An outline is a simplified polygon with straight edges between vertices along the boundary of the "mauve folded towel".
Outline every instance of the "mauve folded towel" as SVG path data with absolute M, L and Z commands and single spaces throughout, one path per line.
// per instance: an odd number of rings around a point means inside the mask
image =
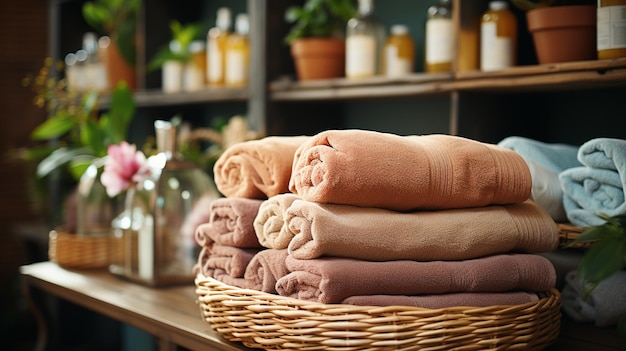
M 483 307 L 499 305 L 518 305 L 538 301 L 537 293 L 517 291 L 518 292 L 487 293 L 489 292 L 471 293 L 456 293 L 425 295 L 417 296 L 393 295 L 365 295 L 348 297 L 341 302 L 344 304 L 358 305 L 365 306 L 408 306 L 432 309 L 436 309 L 452 307 Z
M 361 130 L 332 130 L 319 133 L 300 146 L 295 155 L 289 190 L 306 200 L 325 203 L 347 204 L 368 207 L 377 207 L 401 211 L 420 209 L 442 209 L 484 206 L 490 204 L 503 204 L 521 202 L 529 198 L 531 190 L 531 175 L 523 158 L 513 151 L 502 147 L 456 136 L 445 135 L 401 136 L 385 133 Z
M 295 200 L 300 198 L 296 195 L 291 193 L 285 193 L 272 196 L 263 202 L 260 207 L 257 215 L 254 221 L 253 225 L 260 244 L 265 247 L 275 249 L 286 249 L 294 234 L 286 227 L 284 220 L 286 210 Z
M 202 274 L 213 277 L 216 270 L 221 270 L 223 273 L 232 277 L 242 278 L 250 262 L 261 249 L 243 249 L 230 246 L 219 245 L 214 243 L 214 244 L 202 248 L 199 257 L 198 261 Z
M 253 227 L 253 222 L 263 201 L 264 200 L 233 197 L 228 198 L 222 198 L 215 200 L 211 203 L 210 219 L 208 223 L 201 224 L 197 227 L 195 236 L 196 240 L 200 246 L 204 246 L 213 242 L 223 245 L 244 248 L 256 248 L 261 247 Z
M 551 251 L 557 248 L 559 237 L 557 225 L 543 209 L 530 200 L 517 204 L 488 206 L 472 208 L 428 211 L 398 212 L 383 209 L 319 203 L 296 199 L 288 209 L 286 221 L 289 229 L 295 234 L 288 247 L 291 256 L 301 259 L 309 259 L 324 256 L 344 257 L 375 261 L 406 259 L 415 260 L 455 260 L 475 258 L 487 255 L 512 251 L 539 252 Z
M 288 186 L 294 154 L 297 148 L 307 140 L 307 136 L 272 136 L 257 140 L 253 140 L 235 144 L 230 147 L 219 157 L 214 166 L 214 180 L 219 191 L 227 197 L 242 197 L 260 199 L 265 199 L 277 194 L 288 192 Z
M 626 213 L 626 140 L 607 138 L 597 138 L 584 143 L 579 149 L 578 158 L 584 166 L 567 169 L 560 173 L 559 177 L 564 195 L 563 201 L 567 216 L 571 223 L 581 226 L 594 226 L 603 224 L 604 220 L 596 216 L 599 212 L 612 216 Z
M 470 260 L 452 261 L 431 261 L 421 262 L 404 260 L 377 262 L 331 257 L 306 260 L 299 260 L 287 255 L 286 264 L 290 273 L 278 280 L 275 287 L 279 294 L 284 296 L 327 303 L 338 303 L 351 296 L 364 295 L 416 295 L 464 292 L 501 292 L 518 290 L 525 291 L 544 291 L 555 287 L 556 273 L 550 261 L 540 255 L 528 254 L 502 254 Z
M 249 263 L 245 271 L 244 276 L 247 282 L 247 287 L 253 289 L 269 293 L 276 293 L 276 283 L 278 279 L 290 273 L 287 269 L 285 260 L 287 256 L 287 249 L 267 249 L 259 252 L 255 255 Z

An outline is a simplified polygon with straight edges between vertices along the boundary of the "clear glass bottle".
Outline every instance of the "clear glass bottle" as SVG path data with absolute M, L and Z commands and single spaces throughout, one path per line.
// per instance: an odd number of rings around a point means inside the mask
M 235 23 L 236 30 L 234 34 L 230 35 L 227 41 L 226 50 L 226 68 L 225 85 L 233 87 L 240 87 L 248 85 L 249 73 L 249 58 L 250 54 L 248 34 L 249 34 L 249 22 L 248 15 L 243 13 L 237 15 Z
M 231 16 L 231 12 L 229 8 L 223 7 L 217 10 L 216 26 L 209 30 L 207 36 L 207 81 L 209 85 L 217 86 L 224 85 L 226 65 L 225 52 L 227 40 L 231 32 L 231 27 L 232 23 Z
M 492 71 L 499 70 L 515 66 L 516 62 L 517 48 L 517 20 L 514 14 L 510 10 L 506 1 L 491 1 L 488 9 L 481 18 L 481 34 L 480 69 L 484 71 Z
M 604 59 L 622 57 L 626 57 L 626 0 L 598 0 L 597 5 L 597 41 L 598 59 Z
M 185 220 L 198 200 L 202 197 L 211 196 L 217 199 L 220 195 L 208 174 L 192 163 L 181 159 L 176 152 L 176 128 L 172 123 L 164 121 L 155 121 L 158 154 L 148 159 L 151 175 L 143 180 L 137 188 L 127 191 L 127 206 L 123 214 L 114 221 L 117 241 L 116 250 L 118 254 L 113 255 L 116 260 L 110 267 L 110 272 L 150 286 L 163 286 L 179 284 L 188 284 L 193 281 L 193 265 L 197 263 L 199 248 L 195 242 L 192 233 L 186 233 L 182 230 Z
M 448 72 L 452 70 L 452 65 L 454 53 L 454 46 L 455 40 L 452 16 L 451 0 L 439 0 L 438 4 L 429 7 L 427 11 L 427 18 L 425 32 L 425 62 L 424 71 L 429 73 L 438 72 Z
M 350 19 L 347 24 L 346 37 L 346 60 L 345 73 L 347 78 L 365 78 L 374 76 L 380 74 L 382 70 L 381 59 L 383 46 L 386 38 L 385 28 L 374 14 L 374 0 L 359 0 L 358 5 L 358 12 L 356 17 Z
M 83 35 L 83 45 L 82 49 L 86 54 L 83 71 L 84 75 L 86 89 L 102 93 L 106 91 L 108 87 L 107 88 L 106 70 L 103 62 L 100 60 L 98 40 L 96 33 L 92 32 L 88 32 Z
M 393 25 L 391 28 L 391 33 L 385 44 L 383 60 L 383 71 L 386 76 L 391 77 L 396 77 L 406 75 L 412 73 L 413 71 L 415 55 L 415 48 L 413 39 L 409 34 L 408 26 L 403 25 Z

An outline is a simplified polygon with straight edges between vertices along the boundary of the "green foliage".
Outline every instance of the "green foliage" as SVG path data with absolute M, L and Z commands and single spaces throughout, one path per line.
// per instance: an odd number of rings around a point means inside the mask
M 188 62 L 191 58 L 191 43 L 195 40 L 202 39 L 202 35 L 206 32 L 200 23 L 195 23 L 183 25 L 178 21 L 175 20 L 170 22 L 170 28 L 172 36 L 172 44 L 163 46 L 147 66 L 148 71 L 153 71 L 162 67 L 165 62 L 171 60 L 183 62 Z M 175 45 L 175 49 L 171 47 Z
M 285 22 L 294 24 L 287 36 L 285 38 L 285 42 L 290 44 L 297 39 L 311 37 L 330 37 L 337 36 L 344 31 L 348 20 L 356 15 L 356 6 L 354 0 L 308 0 L 302 7 L 296 6 L 289 7 L 285 13 Z
M 141 0 L 93 0 L 85 3 L 82 8 L 83 16 L 86 22 L 93 28 L 110 36 L 112 43 L 118 47 L 122 56 L 129 64 L 134 65 L 135 59 L 135 31 L 137 14 L 141 5 Z
M 579 243 L 594 242 L 585 254 L 581 262 L 579 269 L 581 281 L 585 284 L 586 288 L 585 295 L 587 297 L 599 283 L 626 266 L 626 214 L 612 217 L 602 214 L 597 215 L 606 221 L 603 225 L 591 227 L 582 233 L 571 245 L 574 245 Z

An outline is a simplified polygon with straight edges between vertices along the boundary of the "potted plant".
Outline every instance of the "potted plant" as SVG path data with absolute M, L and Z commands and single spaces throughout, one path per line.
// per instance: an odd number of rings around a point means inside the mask
M 526 16 L 528 28 L 532 35 L 537 56 L 540 64 L 563 62 L 591 60 L 597 58 L 596 35 L 596 10 L 595 1 L 587 0 L 569 0 L 565 1 L 553 0 L 512 0 L 513 4 L 520 9 L 527 11 Z
M 354 0 L 307 0 L 303 6 L 293 6 L 288 8 L 285 13 L 285 21 L 294 24 L 285 38 L 286 43 L 291 45 L 291 52 L 294 59 L 298 78 L 302 80 L 321 79 L 343 77 L 345 68 L 345 29 L 348 20 L 356 15 L 356 6 Z
M 141 0 L 93 0 L 85 3 L 82 8 L 83 16 L 85 20 L 90 26 L 99 31 L 108 35 L 110 39 L 110 44 L 106 49 L 105 53 L 109 84 L 111 88 L 115 87 L 118 82 L 122 80 L 126 81 L 131 90 L 136 90 L 135 63 L 136 35 L 136 18 L 141 4 Z

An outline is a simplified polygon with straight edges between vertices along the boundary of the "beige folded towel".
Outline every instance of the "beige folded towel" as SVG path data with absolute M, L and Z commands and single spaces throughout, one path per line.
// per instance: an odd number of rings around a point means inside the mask
M 555 287 L 556 273 L 550 261 L 540 255 L 528 254 L 502 254 L 470 260 L 454 261 L 433 261 L 421 262 L 404 260 L 377 262 L 331 257 L 306 260 L 299 260 L 287 255 L 286 265 L 291 272 L 277 281 L 276 288 L 280 295 L 325 303 L 338 303 L 351 296 L 366 295 L 416 295 L 469 292 L 545 291 Z
M 262 247 L 258 241 L 253 225 L 254 219 L 263 200 L 232 197 L 230 198 L 222 198 L 215 200 L 211 203 L 210 218 L 209 222 L 199 225 L 196 230 L 195 237 L 197 243 L 201 246 L 207 246 L 214 242 L 222 245 L 243 248 L 257 248 Z
M 370 306 L 411 306 L 432 309 L 436 309 L 452 307 L 483 307 L 499 305 L 518 305 L 538 301 L 538 297 L 536 293 L 526 292 L 511 292 L 493 293 L 483 292 L 481 293 L 459 293 L 439 294 L 416 296 L 392 295 L 365 295 L 349 297 L 342 301 L 343 304 Z
M 260 199 L 265 199 L 277 194 L 288 192 L 288 186 L 294 154 L 297 148 L 309 138 L 302 136 L 272 136 L 261 139 L 238 143 L 228 148 L 217 160 L 214 167 L 214 180 L 219 191 L 227 197 L 240 197 Z
M 286 226 L 284 220 L 286 210 L 295 200 L 300 198 L 296 195 L 291 193 L 285 193 L 272 196 L 263 202 L 260 207 L 257 215 L 253 222 L 255 232 L 261 245 L 268 248 L 277 249 L 286 249 L 294 234 Z
M 400 136 L 392 134 L 361 130 L 332 130 L 320 133 L 312 137 L 299 147 L 295 154 L 289 189 L 306 200 L 325 203 L 347 204 L 368 207 L 377 207 L 403 211 L 418 209 L 438 209 L 472 207 L 527 201 L 531 192 L 531 175 L 523 158 L 513 151 L 498 146 L 460 137 L 446 135 Z
M 530 200 L 523 203 L 472 208 L 429 211 L 399 212 L 375 208 L 319 203 L 296 199 L 288 209 L 286 221 L 289 229 L 295 234 L 288 247 L 291 256 L 301 259 L 309 259 L 324 256 L 346 257 L 374 261 L 407 259 L 424 261 L 429 260 L 455 260 L 475 258 L 487 255 L 517 251 L 538 253 L 552 251 L 558 247 L 559 237 L 557 226 L 547 212 Z

